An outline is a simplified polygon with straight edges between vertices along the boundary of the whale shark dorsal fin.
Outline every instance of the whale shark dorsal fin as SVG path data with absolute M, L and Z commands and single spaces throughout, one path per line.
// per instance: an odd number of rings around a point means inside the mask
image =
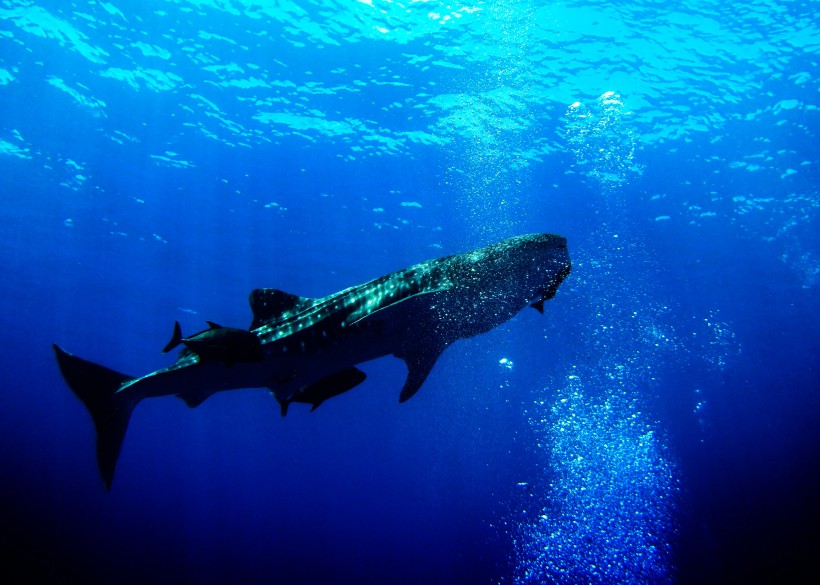
M 272 288 L 260 288 L 253 290 L 250 294 L 249 302 L 253 313 L 253 320 L 250 328 L 254 329 L 271 321 L 278 321 L 286 318 L 292 314 L 299 312 L 316 301 L 312 298 L 303 297 Z
M 432 345 L 424 345 L 418 348 L 414 348 L 410 351 L 404 351 L 393 354 L 406 362 L 408 369 L 408 375 L 405 383 L 401 391 L 399 401 L 404 403 L 415 394 L 424 382 L 443 351 L 447 348 L 448 344 L 436 344 Z
M 218 324 L 211 321 L 207 321 L 206 319 L 206 322 L 211 330 L 216 329 L 221 329 L 222 327 Z

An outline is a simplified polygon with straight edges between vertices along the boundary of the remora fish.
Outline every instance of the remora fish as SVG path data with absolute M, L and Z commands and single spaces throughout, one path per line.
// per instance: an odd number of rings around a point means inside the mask
M 175 364 L 136 379 L 77 357 L 54 345 L 58 364 L 68 385 L 86 406 L 96 426 L 98 469 L 109 490 L 129 419 L 135 406 L 144 398 L 177 395 L 193 408 L 218 391 L 247 388 L 269 388 L 282 405 L 283 415 L 291 402 L 306 402 L 317 406 L 324 400 L 353 388 L 365 378 L 354 365 L 391 354 L 405 361 L 409 371 L 399 399 L 403 403 L 418 391 L 442 352 L 455 341 L 489 331 L 530 305 L 542 313 L 544 301 L 552 298 L 572 267 L 565 238 L 557 235 L 535 234 L 511 238 L 475 251 L 428 261 L 322 298 L 305 298 L 273 289 L 256 289 L 249 295 L 253 318 L 250 331 L 259 339 L 263 353 L 262 361 L 235 363 L 231 368 L 221 359 L 204 359 L 191 350 L 183 350 Z
M 285 399 L 279 398 L 282 417 L 287 414 L 288 407 L 291 402 L 298 402 L 312 405 L 311 413 L 326 400 L 343 393 L 357 386 L 366 379 L 366 374 L 357 368 L 349 367 L 302 388 L 290 398 Z
M 189 337 L 183 338 L 178 320 L 175 324 L 173 337 L 163 350 L 163 353 L 167 353 L 182 343 L 198 356 L 201 362 L 212 361 L 219 361 L 230 367 L 235 363 L 251 363 L 265 360 L 260 338 L 251 331 L 221 326 L 211 321 L 206 321 L 210 328 Z

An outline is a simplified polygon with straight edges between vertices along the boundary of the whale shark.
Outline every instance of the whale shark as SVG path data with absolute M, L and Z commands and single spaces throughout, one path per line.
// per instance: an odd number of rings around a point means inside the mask
M 254 289 L 249 298 L 253 318 L 248 330 L 224 328 L 209 321 L 210 329 L 184 339 L 178 325 L 166 350 L 184 344 L 174 364 L 139 377 L 132 377 L 73 355 L 54 343 L 57 363 L 68 386 L 84 404 L 95 425 L 98 468 L 105 486 L 109 491 L 132 411 L 142 399 L 175 395 L 194 408 L 219 391 L 252 388 L 267 388 L 279 402 L 283 417 L 292 403 L 312 404 L 312 411 L 325 401 L 357 387 L 367 377 L 356 365 L 391 354 L 405 362 L 408 373 L 398 399 L 404 403 L 420 389 L 442 352 L 456 341 L 490 331 L 530 305 L 543 314 L 545 301 L 552 299 L 572 268 L 565 237 L 552 234 L 531 234 L 513 237 L 470 252 L 429 260 L 321 298 L 305 297 L 270 288 Z

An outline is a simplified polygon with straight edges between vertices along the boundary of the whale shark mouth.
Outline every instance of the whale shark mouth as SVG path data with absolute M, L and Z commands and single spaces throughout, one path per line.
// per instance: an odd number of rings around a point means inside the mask
M 560 285 L 563 281 L 571 272 L 571 265 L 567 265 L 560 270 L 556 278 L 551 282 L 549 287 L 545 291 L 543 296 L 540 300 L 544 301 L 554 298 Z

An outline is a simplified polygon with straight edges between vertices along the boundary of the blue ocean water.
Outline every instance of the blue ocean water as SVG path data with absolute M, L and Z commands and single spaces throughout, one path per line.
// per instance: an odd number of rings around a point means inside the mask
M 177 0 L 0 0 L 0 246 L 3 391 L 0 395 L 3 580 L 10 583 L 788 583 L 818 575 L 820 460 L 820 305 L 819 34 L 815 3 L 783 0 L 666 2 L 537 2 Z M 177 319 L 185 331 L 201 331 L 206 319 L 241 328 L 251 321 L 246 295 L 257 286 L 320 297 L 415 263 L 534 231 L 566 235 L 574 269 L 541 315 L 529 309 L 491 332 L 447 349 L 415 398 L 398 404 L 406 366 L 391 356 L 363 365 L 368 381 L 314 411 L 295 403 L 285 419 L 264 389 L 220 393 L 193 410 L 173 397 L 145 400 L 133 414 L 111 491 L 106 493 L 96 468 L 93 424 L 57 369 L 50 343 L 124 373 L 140 375 L 172 363 L 160 353 Z

